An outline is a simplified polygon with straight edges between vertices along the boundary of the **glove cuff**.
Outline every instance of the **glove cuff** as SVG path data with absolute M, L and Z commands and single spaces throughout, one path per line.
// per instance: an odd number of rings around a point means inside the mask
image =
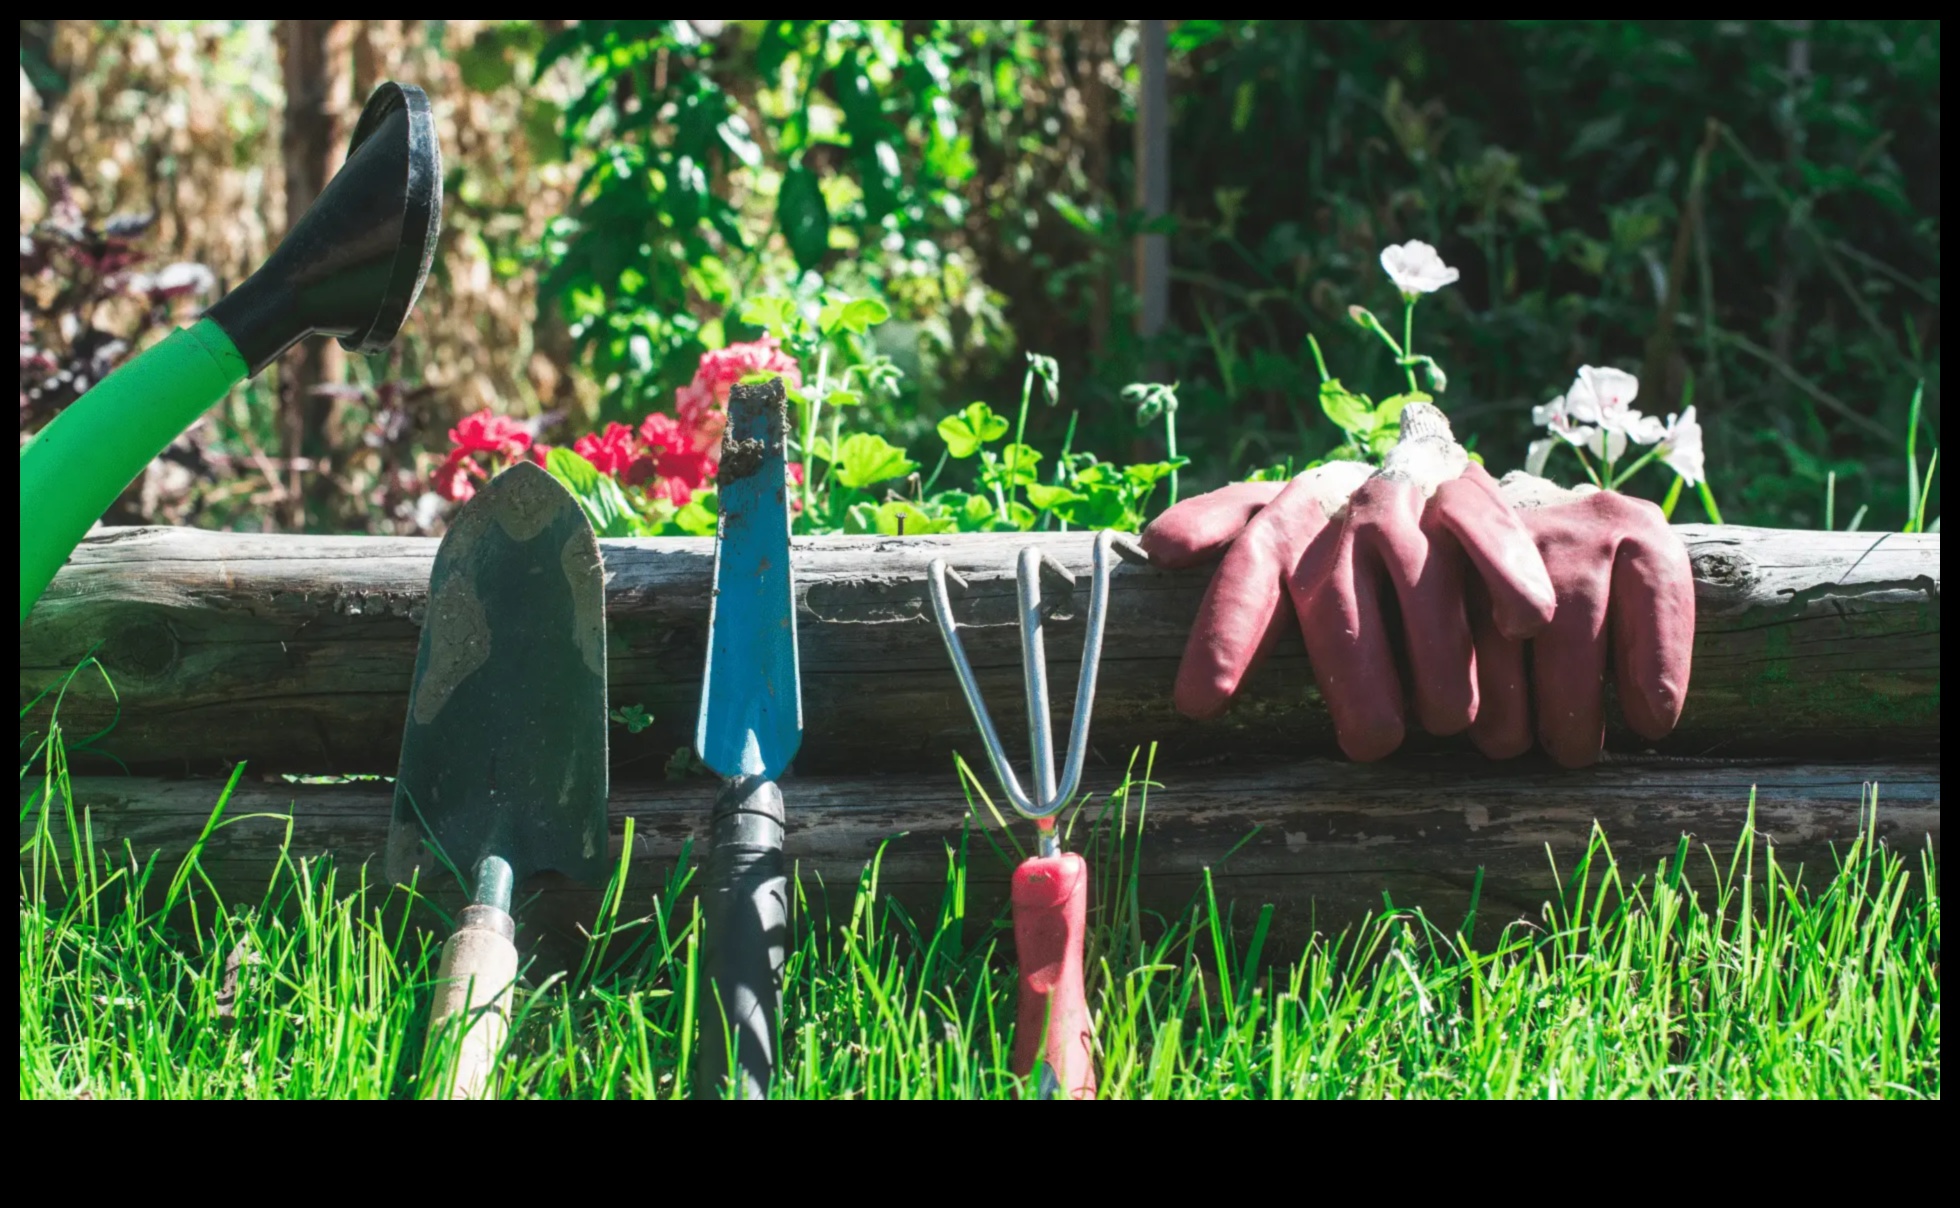
M 1290 489 L 1305 492 L 1320 508 L 1324 517 L 1333 518 L 1345 507 L 1350 496 L 1375 473 L 1367 463 L 1358 461 L 1329 461 L 1295 475 Z
M 1466 452 L 1455 440 L 1447 419 L 1439 409 L 1426 403 L 1410 403 L 1401 413 L 1401 439 L 1385 456 L 1379 475 L 1386 480 L 1409 483 L 1417 487 L 1425 499 L 1433 495 L 1439 486 L 1460 477 L 1470 463 Z

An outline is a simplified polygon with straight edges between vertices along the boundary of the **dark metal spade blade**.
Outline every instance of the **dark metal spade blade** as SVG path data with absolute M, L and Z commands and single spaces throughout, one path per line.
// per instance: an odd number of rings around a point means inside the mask
M 418 868 L 433 874 L 446 866 L 469 876 L 487 856 L 505 860 L 516 885 L 535 872 L 554 871 L 591 885 L 603 879 L 607 862 L 607 715 L 603 572 L 594 532 L 576 501 L 554 477 L 525 462 L 501 473 L 460 510 L 435 559 L 400 759 L 387 860 L 389 877 L 404 881 Z

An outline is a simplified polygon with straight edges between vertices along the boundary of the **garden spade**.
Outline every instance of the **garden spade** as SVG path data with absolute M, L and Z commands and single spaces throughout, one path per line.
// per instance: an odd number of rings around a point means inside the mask
M 766 1093 L 772 1069 L 788 917 L 787 887 L 782 854 L 784 804 L 776 779 L 786 770 L 802 739 L 802 711 L 789 549 L 789 513 L 785 456 L 785 392 L 780 378 L 733 386 L 717 479 L 720 510 L 709 646 L 696 744 L 702 762 L 726 780 L 714 807 L 705 883 L 701 1045 L 695 1092 L 698 1097 L 760 1098 Z
M 597 541 L 579 504 L 555 478 L 534 464 L 520 463 L 497 476 L 458 513 L 435 558 L 402 746 L 387 855 L 388 874 L 398 881 L 440 865 L 468 875 L 469 902 L 443 952 L 424 1074 L 427 1097 L 478 1098 L 486 1095 L 506 1031 L 518 962 L 511 909 L 513 889 L 534 873 L 552 871 L 589 884 L 602 879 L 606 869 L 607 715 L 603 574 Z M 437 1070 L 445 1037 L 461 1029 L 453 1063 Z

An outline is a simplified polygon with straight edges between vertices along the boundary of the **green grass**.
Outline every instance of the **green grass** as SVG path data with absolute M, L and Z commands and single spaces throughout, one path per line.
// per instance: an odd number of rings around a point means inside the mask
M 1940 905 L 1931 851 L 1909 860 L 1861 838 L 1824 875 L 1787 869 L 1751 834 L 1730 862 L 1688 848 L 1648 870 L 1621 869 L 1601 835 L 1541 919 L 1513 923 L 1479 946 L 1416 911 L 1393 910 L 1315 943 L 1293 964 L 1261 963 L 1270 911 L 1239 942 L 1209 888 L 1175 917 L 1138 914 L 1130 905 L 1146 800 L 1141 782 L 1078 816 L 1078 842 L 1094 842 L 1100 888 L 1091 980 L 1103 1094 L 1111 1098 L 1940 1097 Z M 259 900 L 219 902 L 191 855 L 175 867 L 95 846 L 57 748 L 49 765 L 23 770 L 22 822 L 38 822 L 23 849 L 20 930 L 21 1098 L 400 1098 L 414 1095 L 440 937 L 405 927 L 399 890 L 366 883 L 360 871 L 281 855 Z M 879 892 L 874 860 L 828 924 L 801 899 L 788 972 L 781 1096 L 804 1098 L 1004 1098 L 1019 1088 L 1007 1069 L 1015 976 L 1004 920 L 967 914 L 967 870 L 1000 857 L 978 842 L 949 854 L 946 887 L 937 913 L 916 918 Z M 521 990 L 502 1094 L 513 1098 L 679 1097 L 689 1085 L 689 998 L 699 938 L 683 872 L 649 898 L 611 897 L 581 967 Z M 226 823 L 218 800 L 207 832 Z

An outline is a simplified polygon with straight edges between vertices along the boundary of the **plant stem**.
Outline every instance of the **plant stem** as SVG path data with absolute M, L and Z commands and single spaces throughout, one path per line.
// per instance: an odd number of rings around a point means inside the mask
M 1636 472 L 1658 456 L 1661 451 L 1661 447 L 1657 445 L 1649 450 L 1623 471 L 1611 479 L 1611 489 L 1616 489 Z
M 1677 475 L 1660 506 L 1663 512 L 1664 518 L 1671 520 L 1686 481 Z
M 1405 360 L 1414 356 L 1412 331 L 1413 327 L 1413 315 L 1416 303 L 1415 296 L 1405 297 L 1405 319 L 1403 343 L 1399 358 Z M 1414 365 L 1404 364 L 1409 390 L 1414 393 L 1418 388 Z
M 1937 446 L 1930 460 L 1917 502 L 1916 510 L 1912 518 L 1912 525 L 1907 531 L 1918 533 L 1926 533 L 1926 519 L 1925 515 L 1931 488 L 1938 464 L 1939 450 Z
M 1323 384 L 1329 380 L 1329 375 L 1323 354 L 1314 336 L 1310 332 L 1307 338 L 1318 372 L 1320 380 Z
M 1169 478 L 1169 506 L 1175 507 L 1179 498 L 1179 474 L 1175 466 L 1178 456 L 1175 409 L 1166 409 L 1167 442 L 1168 456 L 1173 465 Z
M 1600 486 L 1604 485 L 1600 476 L 1593 467 L 1582 446 L 1576 445 L 1570 445 L 1581 463 L 1582 467 L 1589 478 L 1595 485 Z
M 1698 485 L 1698 491 L 1704 507 L 1711 521 L 1716 524 L 1725 524 L 1707 481 L 1703 480 Z
M 922 487 L 920 493 L 921 499 L 932 490 L 948 461 L 950 452 L 949 448 L 942 448 L 942 451 L 933 471 Z
M 841 423 L 841 409 L 833 408 L 830 429 L 830 441 L 829 445 L 832 455 L 831 459 L 826 468 L 825 477 L 825 487 L 828 491 L 828 482 L 834 473 L 837 462 Z
M 813 502 L 814 495 L 813 476 L 813 446 L 816 426 L 823 396 L 827 386 L 828 346 L 819 349 L 819 356 L 816 388 L 804 410 L 805 421 L 802 442 L 802 457 L 803 479 L 801 486 L 804 516 L 814 521 Z M 833 461 L 837 453 L 833 446 L 831 453 Z
M 1920 494 L 1920 475 L 1916 457 L 1916 436 L 1922 409 L 1924 384 L 1922 379 L 1916 387 L 1909 412 L 1906 448 L 1908 465 L 1907 486 L 1907 520 L 1904 532 L 1916 532 L 1912 526 L 1915 510 Z
M 1072 444 L 1079 418 L 1079 409 L 1072 409 L 1061 453 L 1056 466 L 1055 485 L 1062 486 L 1073 485 L 1072 452 Z M 1070 531 L 1068 521 L 1064 518 L 1056 516 L 1062 532 Z
M 1031 362 L 1025 374 L 1013 446 L 1008 451 L 1006 465 L 1008 481 L 1002 507 L 1004 513 L 1008 502 L 1012 501 L 1017 485 L 1017 475 L 1019 454 L 1024 442 L 1025 425 L 1029 409 L 1035 372 Z

